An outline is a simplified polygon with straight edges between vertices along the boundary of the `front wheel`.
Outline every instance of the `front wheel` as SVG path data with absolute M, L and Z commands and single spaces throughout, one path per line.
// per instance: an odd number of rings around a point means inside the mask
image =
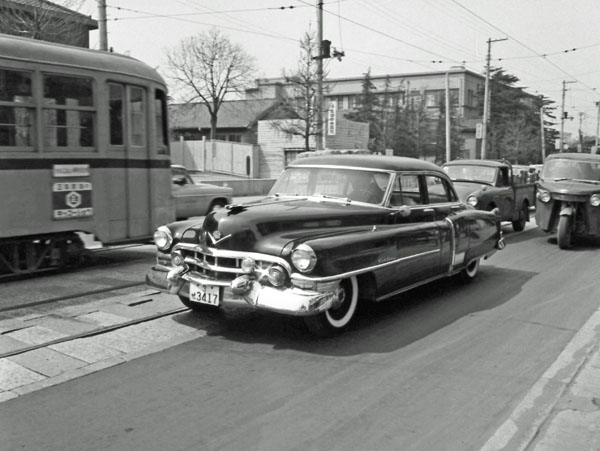
M 317 315 L 305 317 L 304 320 L 309 330 L 314 334 L 321 337 L 330 337 L 335 335 L 348 326 L 354 317 L 357 310 L 359 292 L 357 278 L 354 276 L 341 281 L 337 291 L 338 300 L 330 309 Z
M 557 237 L 558 245 L 560 249 L 569 249 L 572 245 L 572 217 L 569 215 L 560 216 L 558 227 Z

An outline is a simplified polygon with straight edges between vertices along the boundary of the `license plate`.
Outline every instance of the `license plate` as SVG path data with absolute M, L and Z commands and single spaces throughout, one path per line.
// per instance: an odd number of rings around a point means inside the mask
M 192 283 L 190 286 L 190 301 L 206 304 L 210 305 L 219 306 L 220 302 L 220 293 L 219 286 L 207 285 L 197 285 Z

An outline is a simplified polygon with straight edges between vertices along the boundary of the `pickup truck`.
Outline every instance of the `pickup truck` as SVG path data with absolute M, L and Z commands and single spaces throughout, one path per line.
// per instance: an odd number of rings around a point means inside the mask
M 523 171 L 515 171 L 509 161 L 465 159 L 463 160 L 455 160 L 441 166 L 451 179 L 461 200 L 478 209 L 490 211 L 495 208 L 499 208 L 502 221 L 510 221 L 514 231 L 522 231 L 530 219 L 529 208 L 535 204 L 535 185 Z

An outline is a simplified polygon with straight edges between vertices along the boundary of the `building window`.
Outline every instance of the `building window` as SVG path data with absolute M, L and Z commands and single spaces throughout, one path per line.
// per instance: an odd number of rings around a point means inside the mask
M 436 108 L 440 107 L 441 103 L 444 99 L 445 91 L 443 90 L 430 90 L 425 92 L 425 106 L 429 108 Z
M 35 118 L 32 92 L 32 85 L 31 74 L 27 72 L 23 72 L 4 70 L 0 70 L 0 147 L 4 146 L 15 147 L 33 147 L 34 119 Z
M 94 134 L 95 112 L 93 94 L 93 81 L 89 78 L 82 78 L 60 75 L 44 75 L 44 108 L 43 112 L 44 144 L 50 148 L 63 147 L 74 148 L 94 148 Z

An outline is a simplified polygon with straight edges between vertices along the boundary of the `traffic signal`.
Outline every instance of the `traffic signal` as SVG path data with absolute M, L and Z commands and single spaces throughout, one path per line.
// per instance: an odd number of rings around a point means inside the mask
M 321 58 L 331 58 L 331 49 L 330 51 L 331 45 L 331 41 L 329 40 L 322 40 L 321 47 Z

